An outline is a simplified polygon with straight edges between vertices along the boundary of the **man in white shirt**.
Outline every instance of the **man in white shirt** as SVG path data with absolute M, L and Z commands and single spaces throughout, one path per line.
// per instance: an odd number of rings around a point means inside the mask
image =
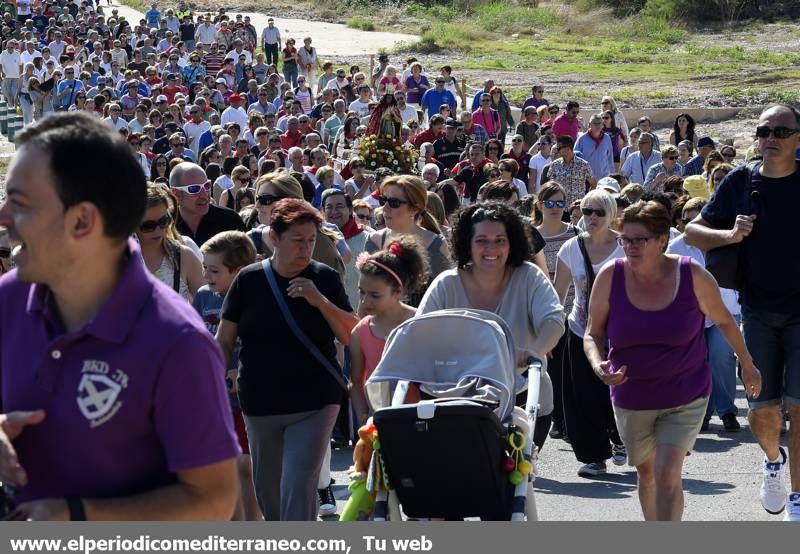
M 244 129 L 248 128 L 248 121 L 247 114 L 243 108 L 241 107 L 243 100 L 242 96 L 234 92 L 229 98 L 230 106 L 224 110 L 221 116 L 220 123 L 223 127 L 228 123 L 233 122 L 239 124 L 240 128 Z
M 277 67 L 279 54 L 281 43 L 281 38 L 279 29 L 275 27 L 273 18 L 269 18 L 267 27 L 262 32 L 262 42 L 263 50 L 266 56 L 266 63 L 269 65 L 274 63 Z
M 205 51 L 209 51 L 211 44 L 215 43 L 217 29 L 211 22 L 210 16 L 206 16 L 202 25 L 198 26 L 195 33 L 195 39 L 197 43 L 202 43 Z
M 21 67 L 20 54 L 16 49 L 16 42 L 13 40 L 9 40 L 6 48 L 0 55 L 0 76 L 2 79 L 2 86 L 3 94 L 8 104 L 9 108 L 16 108 L 16 99 L 19 89 L 19 81 L 21 73 Z
M 112 127 L 119 131 L 119 130 L 127 128 L 127 123 L 121 116 L 121 109 L 120 105 L 116 103 L 111 103 L 109 110 L 109 117 L 104 118 L 104 121 Z
M 55 59 L 59 59 L 63 53 L 67 45 L 67 43 L 63 41 L 63 34 L 59 31 L 54 32 L 54 40 L 48 44 L 51 53 Z
M 25 50 L 21 52 L 20 57 L 20 61 L 22 68 L 28 63 L 32 63 L 35 57 L 43 57 L 40 51 L 36 50 L 34 41 L 28 41 L 25 46 L 27 46 Z
M 252 64 L 252 54 L 248 51 L 243 48 L 243 41 L 240 39 L 235 39 L 233 43 L 234 48 L 227 53 L 225 57 L 226 59 L 230 58 L 231 59 L 238 60 L 240 55 L 245 55 L 245 64 Z
M 201 108 L 196 105 L 192 105 L 189 110 L 190 120 L 184 125 L 183 129 L 187 139 L 187 145 L 195 154 L 199 156 L 199 148 L 200 136 L 211 129 L 210 123 L 202 118 Z
M 180 21 L 171 8 L 166 11 L 166 15 L 165 19 L 167 24 L 167 28 L 175 34 L 179 33 Z
M 396 91 L 394 94 L 403 123 L 407 123 L 410 121 L 418 121 L 418 114 L 416 109 L 406 103 L 406 93 L 403 91 Z
M 356 112 L 359 117 L 365 117 L 369 115 L 369 107 L 371 88 L 366 84 L 360 86 L 358 90 L 359 96 L 356 100 L 350 103 L 349 110 Z

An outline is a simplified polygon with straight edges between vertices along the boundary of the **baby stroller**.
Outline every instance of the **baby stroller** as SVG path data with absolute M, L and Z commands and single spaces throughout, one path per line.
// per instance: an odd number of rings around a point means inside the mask
M 390 334 L 380 363 L 367 382 L 367 394 L 376 411 L 373 418 L 379 440 L 381 465 L 387 487 L 378 490 L 373 515 L 374 520 L 410 518 L 457 520 L 476 517 L 486 520 L 536 521 L 537 516 L 533 493 L 532 440 L 538 405 L 542 363 L 532 358 L 528 360 L 528 399 L 525 411 L 514 407 L 515 394 L 523 388 L 516 373 L 516 353 L 510 330 L 502 319 L 493 313 L 469 309 L 450 309 L 433 312 L 408 320 Z M 418 384 L 424 396 L 433 397 L 415 404 L 402 405 L 410 383 Z

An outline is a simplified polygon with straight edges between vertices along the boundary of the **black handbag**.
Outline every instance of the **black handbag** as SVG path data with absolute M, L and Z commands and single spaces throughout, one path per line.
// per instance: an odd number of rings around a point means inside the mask
M 720 287 L 740 291 L 743 284 L 743 278 L 742 269 L 744 265 L 742 261 L 743 251 L 741 247 L 744 241 L 713 249 L 708 251 L 705 258 L 706 268 L 715 278 Z M 750 169 L 746 173 L 744 190 L 739 213 L 746 214 L 752 214 L 756 206 L 759 192 L 752 190 L 752 177 L 754 172 L 758 171 L 761 162 L 747 167 Z

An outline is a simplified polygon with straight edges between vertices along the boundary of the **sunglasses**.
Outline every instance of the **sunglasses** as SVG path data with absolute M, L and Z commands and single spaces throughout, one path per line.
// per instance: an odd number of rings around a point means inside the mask
M 393 209 L 397 209 L 401 207 L 401 206 L 405 204 L 409 204 L 409 202 L 401 199 L 394 197 L 379 196 L 379 202 L 381 206 L 386 205 Z
M 735 154 L 731 153 L 724 153 L 721 155 L 725 158 L 735 158 Z
M 557 114 L 558 112 L 558 110 L 556 109 L 555 109 L 548 110 L 548 113 L 553 114 Z
M 261 194 L 256 197 L 257 203 L 263 206 L 268 206 L 282 199 L 281 197 L 268 194 Z
M 520 139 L 512 139 L 512 143 L 521 143 L 524 142 Z
M 172 187 L 173 189 L 185 192 L 192 195 L 197 194 L 204 191 L 207 192 L 212 189 L 212 184 L 210 180 L 202 184 L 192 184 L 184 186 L 178 186 Z
M 670 161 L 675 161 L 679 159 L 679 156 L 670 156 L 666 159 L 672 160 Z
M 368 214 L 355 214 L 355 217 L 360 220 L 363 221 L 369 221 L 370 219 L 370 215 Z
M 601 218 L 606 216 L 606 211 L 603 209 L 581 208 L 581 212 L 584 216 L 588 217 L 594 214 Z
M 760 126 L 756 128 L 755 134 L 757 138 L 768 138 L 772 133 L 776 139 L 786 139 L 799 132 L 800 132 L 800 129 L 794 129 L 781 126 L 776 127 Z
M 249 183 L 250 181 L 250 176 L 245 176 L 247 177 L 241 177 L 237 178 L 237 181 L 241 183 Z
M 544 207 L 548 209 L 558 208 L 559 209 L 564 209 L 566 205 L 565 200 L 559 200 L 555 201 L 551 200 L 544 200 L 543 203 Z
M 139 229 L 141 232 L 148 233 L 155 231 L 157 228 L 164 229 L 172 222 L 172 218 L 167 214 L 157 220 L 147 220 L 140 222 Z

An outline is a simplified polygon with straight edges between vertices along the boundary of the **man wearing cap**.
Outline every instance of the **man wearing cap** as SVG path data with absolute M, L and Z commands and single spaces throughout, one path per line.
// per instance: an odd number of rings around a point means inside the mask
M 223 111 L 220 120 L 221 125 L 225 126 L 227 123 L 234 122 L 240 125 L 240 128 L 245 129 L 248 124 L 247 113 L 242 107 L 243 97 L 237 93 L 233 93 L 229 97 L 230 106 Z
M 618 181 L 612 177 L 607 176 L 598 180 L 596 188 L 606 191 L 613 195 L 620 193 L 620 185 Z
M 267 25 L 262 32 L 261 38 L 262 42 L 262 47 L 266 56 L 266 63 L 278 65 L 278 54 L 280 49 L 281 41 L 280 31 L 274 24 L 274 19 L 270 17 L 267 21 Z
M 446 176 L 449 177 L 449 170 L 457 164 L 466 146 L 466 139 L 458 139 L 457 132 L 460 123 L 452 118 L 448 118 L 445 123 L 445 135 L 434 141 L 433 145 L 434 149 L 434 156 L 441 168 L 443 168 L 442 177 Z
M 702 174 L 705 162 L 711 152 L 715 150 L 716 146 L 714 141 L 710 136 L 706 136 L 699 139 L 697 146 L 698 153 L 686 163 L 683 169 L 683 176 L 685 177 L 693 175 L 698 175 Z
M 196 162 L 197 158 L 194 152 L 186 147 L 186 136 L 181 132 L 175 132 L 168 136 L 168 142 L 170 150 L 164 154 L 167 160 L 171 160 L 175 158 L 180 158 L 189 161 Z
M 446 104 L 450 107 L 451 113 L 455 113 L 457 105 L 455 97 L 451 91 L 445 89 L 445 79 L 441 76 L 437 76 L 435 80 L 435 87 L 427 90 L 423 95 L 420 101 L 420 105 L 423 109 L 427 109 L 429 119 L 439 113 L 441 106 Z
M 170 172 L 170 186 L 177 202 L 177 208 L 176 227 L 180 234 L 192 238 L 199 247 L 216 234 L 226 231 L 246 231 L 246 227 L 237 213 L 232 210 L 212 205 L 210 201 L 210 190 L 202 190 L 196 194 L 192 194 L 180 188 L 193 184 L 203 184 L 209 182 L 203 169 L 193 163 L 181 163 Z
M 476 142 L 483 145 L 489 140 L 489 136 L 485 129 L 480 124 L 474 123 L 472 113 L 465 109 L 460 115 L 460 121 L 462 125 L 464 138 L 468 142 Z
M 177 85 L 177 76 L 173 73 L 169 73 L 166 77 L 166 85 L 162 87 L 162 93 L 166 96 L 168 104 L 172 104 L 175 103 L 175 95 L 178 93 L 183 91 L 183 88 Z
M 17 201 L 7 201 L 0 208 L 0 223 L 22 247 L 15 253 L 16 269 L 0 278 L 0 308 L 5 317 L 0 322 L 2 394 L 0 481 L 14 487 L 16 508 L 9 519 L 56 520 L 229 519 L 235 506 L 237 485 L 235 458 L 240 455 L 223 380 L 224 366 L 219 348 L 190 307 L 156 279 L 144 265 L 137 242 L 129 238 L 137 229 L 146 210 L 146 177 L 125 143 L 105 125 L 84 113 L 54 115 L 24 129 L 8 177 L 8 198 L 30 201 L 38 208 L 33 220 Z M 90 152 L 104 162 L 86 165 L 85 153 Z

